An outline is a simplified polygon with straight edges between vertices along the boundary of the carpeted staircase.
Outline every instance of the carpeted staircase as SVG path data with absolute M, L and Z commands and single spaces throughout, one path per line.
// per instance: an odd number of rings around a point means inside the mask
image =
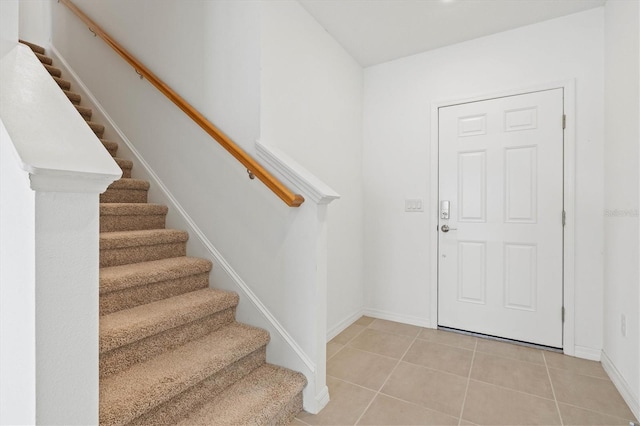
M 91 121 L 92 109 L 81 106 L 81 95 L 70 91 L 71 83 L 61 78 L 61 70 L 54 66 L 42 47 L 26 42 L 22 42 L 31 48 L 121 168 L 124 174 L 100 196 L 100 386 L 100 424 L 169 424 L 204 425 L 288 424 L 302 408 L 302 391 L 307 381 L 302 374 L 266 363 L 266 346 L 270 339 L 267 331 L 235 322 L 235 310 L 239 300 L 237 294 L 209 288 L 210 261 L 186 256 L 187 232 L 165 228 L 166 206 L 146 202 L 149 182 L 131 178 L 132 161 L 116 157 L 118 144 L 102 139 L 105 126 Z

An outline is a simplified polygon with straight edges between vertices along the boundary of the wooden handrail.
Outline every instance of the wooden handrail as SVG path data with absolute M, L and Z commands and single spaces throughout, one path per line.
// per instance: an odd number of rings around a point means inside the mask
M 302 195 L 294 193 L 285 186 L 258 163 L 219 129 L 208 120 L 190 104 L 159 78 L 84 13 L 70 0 L 59 0 L 84 22 L 94 34 L 101 38 L 117 53 L 135 69 L 137 73 L 146 79 L 193 120 L 200 127 L 213 138 L 234 157 L 247 168 L 250 176 L 254 175 L 259 179 L 290 207 L 299 207 L 304 201 Z

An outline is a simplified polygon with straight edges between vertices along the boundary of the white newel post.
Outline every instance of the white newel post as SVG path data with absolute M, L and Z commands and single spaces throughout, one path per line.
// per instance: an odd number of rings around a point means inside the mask
M 121 170 L 29 49 L 20 44 L 0 60 L 0 142 L 1 146 L 0 203 L 0 404 L 0 424 L 98 424 L 99 218 L 99 196 L 109 184 L 121 176 Z

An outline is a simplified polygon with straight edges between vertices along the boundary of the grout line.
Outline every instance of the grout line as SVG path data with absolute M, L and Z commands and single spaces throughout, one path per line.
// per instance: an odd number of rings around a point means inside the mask
M 545 355 L 543 351 L 543 357 L 545 364 L 547 374 L 551 388 L 553 397 L 557 410 L 558 415 L 560 420 L 560 425 L 563 426 L 564 424 L 560 410 L 558 401 L 557 400 L 553 383 L 550 374 L 549 367 Z
M 400 358 L 398 359 L 396 364 L 378 390 L 372 399 L 369 403 L 365 408 L 354 424 L 357 425 L 364 415 L 368 410 L 373 402 L 378 396 L 390 378 L 398 367 L 402 360 L 406 355 L 417 339 L 420 333 L 418 332 Z
M 474 362 L 477 349 L 478 342 L 476 338 L 471 362 L 467 379 L 467 383 L 459 416 L 459 420 L 458 425 L 459 426 L 462 424 L 464 410 L 466 402 L 470 381 L 471 373 L 473 368 L 473 364 Z

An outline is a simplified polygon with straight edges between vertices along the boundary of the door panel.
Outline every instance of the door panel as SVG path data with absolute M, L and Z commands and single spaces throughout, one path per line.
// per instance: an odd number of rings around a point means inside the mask
M 563 203 L 563 89 L 557 89 L 439 108 L 439 199 L 450 203 L 449 219 L 439 218 L 438 260 L 438 325 L 556 347 L 562 347 L 562 275 L 563 237 L 562 217 Z M 443 232 L 443 225 L 449 226 L 449 232 Z

